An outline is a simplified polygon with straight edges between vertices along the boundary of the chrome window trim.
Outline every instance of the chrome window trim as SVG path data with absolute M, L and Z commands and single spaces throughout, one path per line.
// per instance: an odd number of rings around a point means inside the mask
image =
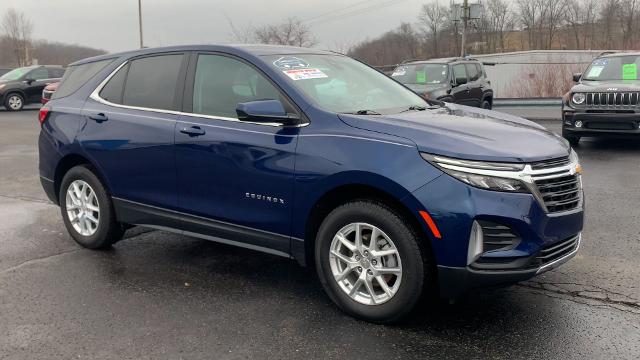
M 501 178 L 506 178 L 518 180 L 525 184 L 530 192 L 538 202 L 548 216 L 560 216 L 575 212 L 582 211 L 583 204 L 582 181 L 582 177 L 577 171 L 579 162 L 573 159 L 569 163 L 563 166 L 534 170 L 530 164 L 524 164 L 524 168 L 518 171 L 508 170 L 493 170 L 474 168 L 447 163 L 434 161 L 439 167 L 460 172 L 475 174 Z M 535 182 L 537 180 L 543 180 L 578 174 L 579 192 L 579 202 L 575 209 L 550 213 L 547 208 L 542 195 Z
M 258 125 L 287 128 L 296 127 L 304 127 L 309 125 L 309 122 L 290 126 L 286 126 L 280 123 L 260 123 L 256 122 L 242 121 L 236 118 L 225 117 L 202 114 L 191 113 L 179 111 L 133 106 L 113 103 L 100 97 L 99 94 L 106 85 L 119 70 L 126 65 L 131 62 L 131 60 L 127 60 L 121 64 L 106 77 L 94 90 L 89 97 L 89 98 L 105 105 L 118 108 L 142 111 L 160 113 L 181 116 L 185 116 L 210 119 Z

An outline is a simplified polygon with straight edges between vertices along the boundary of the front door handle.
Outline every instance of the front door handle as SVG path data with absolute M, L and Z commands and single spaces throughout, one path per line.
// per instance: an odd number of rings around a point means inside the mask
M 89 115 L 89 118 L 97 122 L 97 123 L 101 123 L 108 120 L 108 117 L 103 113 L 99 113 L 97 114 L 93 114 Z
M 193 126 L 189 127 L 183 127 L 180 131 L 181 133 L 186 134 L 192 137 L 204 135 L 206 133 L 205 130 L 198 126 Z

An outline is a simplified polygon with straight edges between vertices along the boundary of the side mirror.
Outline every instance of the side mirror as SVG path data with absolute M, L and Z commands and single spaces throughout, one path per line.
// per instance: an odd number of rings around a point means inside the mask
M 283 105 L 279 100 L 260 100 L 242 103 L 239 103 L 236 108 L 236 112 L 239 120 L 243 121 L 261 123 L 280 123 L 284 125 L 296 125 L 300 123 L 300 117 L 296 114 L 288 114 Z
M 32 78 L 27 78 L 23 81 L 26 83 L 30 85 L 36 80 Z
M 459 77 L 455 78 L 455 84 L 456 86 L 463 85 L 467 83 L 467 78 L 465 77 Z
M 573 81 L 575 82 L 579 82 L 582 75 L 582 73 L 574 73 L 572 76 Z

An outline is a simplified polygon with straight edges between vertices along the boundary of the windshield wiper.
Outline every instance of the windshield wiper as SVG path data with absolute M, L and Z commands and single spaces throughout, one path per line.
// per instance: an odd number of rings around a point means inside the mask
M 412 105 L 414 106 L 409 106 L 409 107 L 399 112 L 400 113 L 402 113 L 410 111 L 423 111 L 427 109 L 426 107 L 422 106 L 418 106 Z
M 361 109 L 363 110 L 358 110 L 354 112 L 347 112 L 347 114 L 367 115 L 382 115 L 381 113 L 371 110 L 365 109 Z

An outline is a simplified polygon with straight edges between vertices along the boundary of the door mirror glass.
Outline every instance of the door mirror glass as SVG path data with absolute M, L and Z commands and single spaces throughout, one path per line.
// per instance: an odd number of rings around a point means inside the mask
M 239 103 L 236 108 L 236 112 L 239 120 L 248 122 L 267 123 L 280 123 L 284 125 L 294 125 L 299 123 L 299 117 L 295 114 L 288 114 L 283 105 L 279 100 L 257 100 L 259 101 L 254 101 Z
M 582 73 L 574 73 L 573 76 L 573 81 L 575 82 L 579 82 L 582 75 Z

